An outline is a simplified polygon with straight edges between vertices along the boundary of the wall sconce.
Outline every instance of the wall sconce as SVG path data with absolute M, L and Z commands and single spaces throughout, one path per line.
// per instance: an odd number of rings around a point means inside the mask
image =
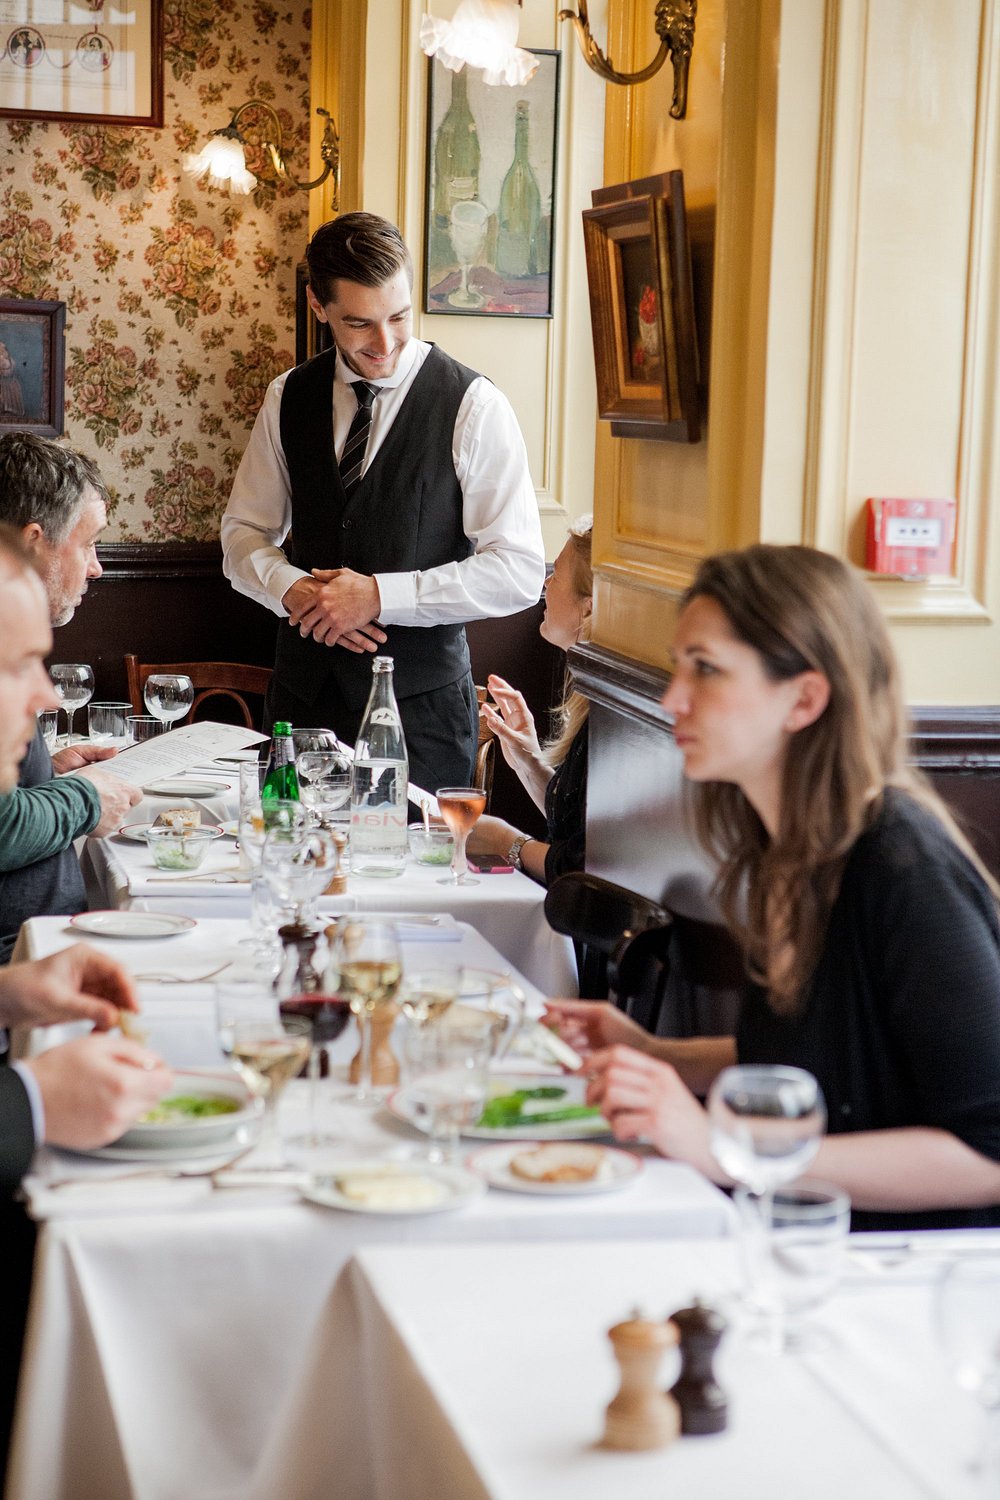
M 426 14 L 421 21 L 420 46 L 429 57 L 437 54 L 442 64 L 458 72 L 465 64 L 482 69 L 486 84 L 522 85 L 534 73 L 535 59 L 516 46 L 521 0 L 462 0 L 450 23 Z M 654 25 L 660 44 L 655 58 L 642 70 L 627 74 L 618 71 L 600 48 L 590 30 L 586 0 L 577 0 L 578 10 L 559 10 L 559 19 L 573 22 L 586 63 L 607 82 L 624 85 L 641 83 L 654 76 L 670 56 L 675 80 L 669 116 L 679 120 L 686 114 L 689 67 L 694 40 L 697 0 L 655 0 Z
M 318 108 L 316 112 L 327 120 L 319 152 L 325 165 L 322 173 L 312 181 L 301 182 L 289 175 L 283 156 L 282 128 L 275 110 L 264 101 L 252 100 L 235 110 L 228 126 L 213 131 L 200 152 L 185 156 L 183 170 L 199 180 L 207 177 L 209 184 L 226 189 L 233 194 L 250 194 L 258 184 L 258 179 L 246 168 L 245 147 L 252 142 L 240 127 L 241 118 L 249 112 L 263 113 L 267 117 L 262 144 L 266 145 L 276 175 L 296 189 L 309 191 L 321 185 L 332 173 L 334 180 L 332 208 L 335 213 L 339 210 L 339 141 L 334 120 L 325 109 Z

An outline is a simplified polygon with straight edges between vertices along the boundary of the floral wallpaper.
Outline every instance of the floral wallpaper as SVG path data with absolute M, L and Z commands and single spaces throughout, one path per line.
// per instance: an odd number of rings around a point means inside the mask
M 310 12 L 303 0 L 282 7 L 258 0 L 165 0 L 164 129 L 0 119 L 0 295 L 66 302 L 66 439 L 98 461 L 112 496 L 106 542 L 214 539 L 233 477 L 267 383 L 294 362 L 294 272 L 308 238 L 308 195 L 278 181 L 263 150 L 248 152 L 248 166 L 261 180 L 251 197 L 231 197 L 181 174 L 180 161 L 247 99 L 266 100 L 280 115 L 291 174 L 307 177 L 309 127 Z

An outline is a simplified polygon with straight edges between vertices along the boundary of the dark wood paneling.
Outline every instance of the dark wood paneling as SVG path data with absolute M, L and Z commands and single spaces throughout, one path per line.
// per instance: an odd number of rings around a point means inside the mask
M 278 617 L 234 590 L 222 574 L 220 545 L 216 543 L 106 544 L 98 548 L 104 575 L 93 583 L 72 620 L 56 632 L 52 660 L 89 662 L 95 670 L 97 699 L 127 699 L 124 654 L 133 651 L 141 661 L 222 660 L 271 665 Z M 467 627 L 475 679 L 482 684 L 491 671 L 500 674 L 523 692 L 542 729 L 548 731 L 548 709 L 561 696 L 564 656 L 537 634 L 544 607 L 540 604 L 505 619 L 474 621 Z M 527 831 L 540 835 L 545 824 L 511 770 L 498 753 L 491 810 Z
M 570 660 L 578 686 L 592 701 L 588 801 L 588 869 L 692 916 L 715 916 L 709 896 L 711 870 L 693 839 L 679 753 L 658 704 L 668 683 L 668 674 L 590 643 L 573 649 Z M 946 800 L 987 866 L 1000 878 L 1000 706 L 913 708 L 912 758 Z

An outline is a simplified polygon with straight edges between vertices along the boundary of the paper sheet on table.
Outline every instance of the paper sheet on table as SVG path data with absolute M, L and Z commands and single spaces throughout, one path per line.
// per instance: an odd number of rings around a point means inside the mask
M 426 807 L 428 816 L 436 818 L 440 817 L 439 807 L 435 796 L 412 782 L 408 782 L 407 789 L 408 800 L 422 810 Z M 335 736 L 337 748 L 353 761 L 354 752 L 352 747 L 345 744 Z
M 140 787 L 162 778 L 176 775 L 217 756 L 266 740 L 267 736 L 246 727 L 206 721 L 177 728 L 142 744 L 130 747 L 121 752 L 107 768 L 126 782 Z

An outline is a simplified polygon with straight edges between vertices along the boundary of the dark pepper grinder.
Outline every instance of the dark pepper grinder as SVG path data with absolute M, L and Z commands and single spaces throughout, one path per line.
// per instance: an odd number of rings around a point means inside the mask
M 728 1406 L 726 1394 L 716 1381 L 713 1369 L 713 1359 L 727 1325 L 722 1315 L 696 1299 L 694 1306 L 673 1313 L 671 1320 L 679 1331 L 681 1367 L 679 1377 L 670 1392 L 680 1407 L 682 1435 L 710 1435 L 724 1431 L 728 1421 Z

